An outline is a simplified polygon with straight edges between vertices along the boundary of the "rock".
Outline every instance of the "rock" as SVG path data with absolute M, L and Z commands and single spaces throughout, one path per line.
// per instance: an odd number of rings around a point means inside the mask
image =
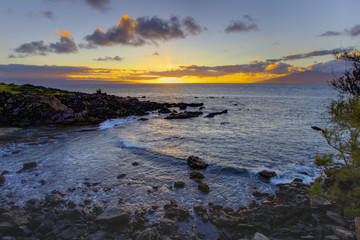
M 200 181 L 198 185 L 198 189 L 201 191 L 205 193 L 209 193 L 210 191 L 210 189 L 208 185 Z
M 134 166 L 138 166 L 140 164 L 137 162 L 133 162 L 132 165 Z
M 46 195 L 45 198 L 46 203 L 50 205 L 56 205 L 62 203 L 66 202 L 64 201 L 66 200 L 62 197 L 56 194 L 48 194 L 50 195 Z
M 325 132 L 324 131 L 324 130 L 316 126 L 311 126 L 311 128 L 317 131 Z
M 103 223 L 108 224 L 115 223 L 124 225 L 128 223 L 131 217 L 131 211 L 130 209 L 126 209 L 122 210 L 117 208 L 111 208 L 109 209 L 108 209 L 98 216 L 94 221 L 96 223 L 105 224 Z
M 157 231 L 155 230 L 157 229 L 150 228 L 146 228 L 145 230 L 139 233 L 135 239 L 138 240 L 154 240 L 158 239 L 159 236 Z
M 162 108 L 159 110 L 158 109 L 158 113 L 162 113 L 166 114 L 167 113 L 171 113 L 171 110 L 168 108 L 164 108 L 166 107 Z
M 332 231 L 339 237 L 342 239 L 347 240 L 349 240 L 354 239 L 354 235 L 350 232 L 342 227 L 337 226 L 333 226 L 335 227 L 332 227 Z
M 4 170 L 1 174 L 1 175 L 5 175 L 11 173 L 7 170 Z
M 2 175 L 0 175 L 0 186 L 4 184 L 6 180 L 6 178 Z
M 70 227 L 61 232 L 57 237 L 58 237 L 61 239 L 67 240 L 68 239 L 76 239 L 84 234 L 85 234 L 87 227 L 86 225 L 80 225 L 76 224 L 76 225 Z
M 191 172 L 190 175 L 190 179 L 204 179 L 205 178 L 204 175 L 198 172 Z
M 261 233 L 257 232 L 256 232 L 253 238 L 253 240 L 268 240 L 270 239 Z
M 170 205 L 166 210 L 165 218 L 173 219 L 175 218 L 180 221 L 187 220 L 190 216 L 189 210 L 176 206 Z M 164 207 L 165 209 L 165 206 Z
M 277 176 L 277 175 L 274 171 L 270 171 L 264 170 L 258 173 L 258 174 L 264 178 L 268 180 L 272 178 L 273 177 Z
M 167 119 L 184 119 L 196 117 L 201 116 L 199 115 L 203 114 L 202 112 L 198 111 L 193 112 L 189 111 L 185 111 L 185 112 L 176 113 L 172 113 L 164 118 Z
M 181 181 L 178 181 L 174 183 L 174 187 L 177 188 L 184 188 L 185 184 L 185 183 Z
M 187 162 L 187 163 L 191 168 L 196 169 L 204 169 L 208 167 L 209 166 L 205 161 L 200 158 L 196 156 L 195 156 L 192 155 L 188 157 Z
M 178 223 L 176 221 L 166 218 L 162 218 L 160 221 L 160 228 L 165 232 L 169 233 L 173 233 L 177 231 L 178 227 Z
M 23 164 L 23 168 L 21 170 L 17 171 L 17 173 L 21 173 L 21 172 L 29 170 L 33 168 L 37 167 L 37 163 L 35 162 L 31 162 Z
M 117 176 L 117 179 L 121 179 L 125 177 L 127 175 L 125 174 L 121 174 Z
M 139 118 L 138 121 L 148 121 L 150 119 L 146 118 Z
M 209 114 L 204 117 L 208 118 L 211 118 L 217 115 L 224 114 L 228 112 L 228 110 L 224 110 L 220 112 L 214 112 Z
M 347 225 L 343 218 L 342 219 L 341 215 L 336 213 L 332 211 L 327 211 L 326 214 L 327 217 L 338 224 L 342 226 L 346 226 Z

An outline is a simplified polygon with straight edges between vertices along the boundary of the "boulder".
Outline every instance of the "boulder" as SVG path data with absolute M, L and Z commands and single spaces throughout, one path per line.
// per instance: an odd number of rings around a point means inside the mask
M 196 169 L 204 169 L 208 167 L 208 165 L 205 161 L 200 158 L 196 156 L 194 156 L 192 155 L 188 157 L 187 162 L 187 163 L 191 168 Z
M 224 114 L 228 112 L 227 108 L 226 110 L 225 110 L 218 112 L 214 112 L 209 114 L 204 117 L 208 118 L 211 118 L 217 115 Z
M 18 171 L 17 172 L 17 173 L 21 173 L 21 172 L 29 170 L 33 168 L 37 167 L 37 163 L 35 162 L 31 162 L 23 164 L 23 168 Z
M 178 223 L 176 221 L 166 218 L 164 218 L 160 220 L 160 228 L 165 232 L 169 233 L 173 233 L 177 231 L 178 227 Z
M 190 216 L 189 210 L 185 208 L 183 208 L 176 206 L 172 206 L 171 204 L 166 210 L 165 218 L 174 219 L 178 219 L 176 220 L 182 221 L 187 220 Z
M 185 183 L 181 181 L 178 181 L 174 183 L 174 187 L 177 188 L 184 188 L 185 184 Z
M 273 177 L 277 176 L 277 175 L 274 171 L 270 171 L 264 170 L 258 173 L 258 174 L 264 178 L 268 180 L 269 180 Z
M 209 193 L 210 191 L 210 189 L 208 185 L 200 181 L 198 185 L 198 189 L 201 191 L 205 193 Z
M 110 224 L 115 223 L 124 225 L 128 223 L 131 217 L 131 210 L 126 208 L 126 209 L 125 209 L 112 208 L 108 209 L 98 216 L 94 221 L 95 223 L 104 224 Z
M 190 175 L 190 179 L 203 179 L 206 177 L 204 175 L 199 172 L 191 172 Z

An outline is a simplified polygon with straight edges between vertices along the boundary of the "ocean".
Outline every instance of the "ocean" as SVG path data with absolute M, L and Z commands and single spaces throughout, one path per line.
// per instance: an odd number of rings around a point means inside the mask
M 336 92 L 325 84 L 200 84 L 158 85 L 127 85 L 66 85 L 56 86 L 64 89 L 92 93 L 99 89 L 109 94 L 137 97 L 142 101 L 204 103 L 203 113 L 200 117 L 189 119 L 163 119 L 168 115 L 153 112 L 146 116 L 149 121 L 138 121 L 139 117 L 131 117 L 108 120 L 96 126 L 16 128 L 0 128 L 0 172 L 7 170 L 6 181 L 1 190 L 0 203 L 12 202 L 20 205 L 32 198 L 43 198 L 54 189 L 66 193 L 65 198 L 79 202 L 87 199 L 93 203 L 99 203 L 109 206 L 129 207 L 133 209 L 142 206 L 162 205 L 172 200 L 190 209 L 196 203 L 206 204 L 211 203 L 237 208 L 248 205 L 254 198 L 251 193 L 255 191 L 274 193 L 277 188 L 276 184 L 290 182 L 295 178 L 301 178 L 306 183 L 311 183 L 318 175 L 320 170 L 314 163 L 315 155 L 331 151 L 320 133 L 310 126 L 326 127 L 328 120 L 326 108 L 332 98 L 336 98 Z M 206 177 L 202 180 L 211 188 L 207 195 L 198 190 L 197 183 L 188 176 L 193 170 L 187 166 L 187 159 L 191 154 L 205 160 L 210 165 L 206 170 L 198 170 Z M 268 181 L 259 176 L 258 172 L 264 169 L 275 171 L 277 176 Z M 38 166 L 31 171 L 16 173 L 24 163 L 36 161 Z M 228 113 L 205 119 L 206 114 L 227 109 Z M 175 181 L 184 181 L 185 188 L 173 188 Z M 188 107 L 188 111 L 199 111 L 199 107 Z

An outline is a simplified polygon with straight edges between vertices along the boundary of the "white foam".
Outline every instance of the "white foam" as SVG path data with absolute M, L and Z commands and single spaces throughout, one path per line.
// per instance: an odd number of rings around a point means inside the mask
M 121 140 L 122 144 L 127 148 L 147 148 L 150 146 L 144 143 L 139 143 L 128 140 Z
M 99 124 L 99 125 L 98 129 L 101 130 L 106 130 L 106 129 L 119 127 L 135 119 L 132 117 L 125 117 L 127 118 L 122 118 L 110 119 L 103 122 Z

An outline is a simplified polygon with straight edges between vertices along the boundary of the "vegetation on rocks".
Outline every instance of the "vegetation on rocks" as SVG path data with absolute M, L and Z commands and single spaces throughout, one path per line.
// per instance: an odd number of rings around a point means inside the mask
M 323 131 L 323 135 L 330 146 L 334 149 L 334 153 L 325 154 L 316 157 L 315 163 L 323 167 L 323 173 L 312 186 L 310 191 L 311 195 L 320 195 L 338 204 L 344 209 L 345 213 L 355 217 L 360 217 L 360 54 L 356 51 L 352 51 L 337 55 L 337 58 L 352 62 L 352 69 L 345 71 L 343 76 L 334 79 L 330 84 L 339 91 L 339 95 L 337 99 L 332 101 L 328 109 L 330 117 L 330 123 L 328 128 Z

